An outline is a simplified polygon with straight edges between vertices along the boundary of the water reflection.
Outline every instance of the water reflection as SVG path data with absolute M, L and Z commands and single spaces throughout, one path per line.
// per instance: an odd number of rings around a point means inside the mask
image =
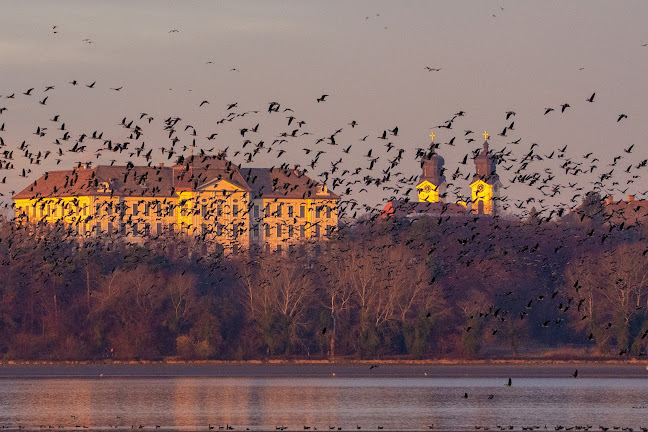
M 539 426 L 553 429 L 557 425 L 600 425 L 630 427 L 648 426 L 648 381 L 641 379 L 515 379 L 512 387 L 506 387 L 503 379 L 481 378 L 386 378 L 260 377 L 240 378 L 174 377 L 112 378 L 14 378 L 0 379 L 0 426 L 81 428 L 85 426 L 96 429 L 113 427 L 132 428 L 159 426 L 181 430 L 207 430 L 207 425 L 232 425 L 238 429 L 244 428 L 274 430 L 279 424 L 303 431 L 305 425 L 326 431 L 331 427 L 356 430 L 357 426 L 374 431 L 380 426 L 387 430 L 428 430 L 428 424 L 439 430 L 474 430 L 475 426 L 514 426 L 517 431 L 523 426 Z

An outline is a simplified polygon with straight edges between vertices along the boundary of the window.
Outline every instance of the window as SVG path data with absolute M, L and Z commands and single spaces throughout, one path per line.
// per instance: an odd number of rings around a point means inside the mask
M 163 224 L 160 222 L 158 222 L 156 228 L 156 233 L 157 235 L 161 235 L 163 232 Z
M 329 236 L 334 232 L 334 226 L 330 225 L 326 227 L 326 235 Z
M 223 232 L 223 225 L 219 223 L 217 225 L 216 235 L 218 236 L 222 236 Z
M 282 217 L 283 209 L 283 204 L 278 204 L 277 207 L 276 213 L 276 217 Z
M 139 213 L 139 208 L 138 203 L 133 203 L 132 206 L 132 214 L 133 216 L 137 216 Z
M 144 230 L 143 235 L 145 236 L 149 236 L 150 234 L 150 224 L 146 223 L 148 224 L 144 224 Z
M 314 227 L 315 231 L 314 236 L 318 238 L 320 237 L 320 226 L 321 225 L 317 224 Z
M 161 202 L 157 202 L 156 205 L 156 211 L 157 217 L 162 217 L 162 204 Z
M 202 218 L 206 218 L 207 216 L 207 206 L 206 204 L 202 204 L 201 207 L 201 216 Z
M 138 228 L 138 224 L 137 223 L 133 223 L 132 226 L 132 232 L 133 236 L 138 236 L 139 234 Z
M 95 225 L 94 229 L 96 234 L 99 234 L 101 231 L 101 223 L 97 222 Z
M 222 204 L 218 204 L 220 205 L 217 205 L 217 217 L 221 217 L 223 214 L 223 208 Z
M 107 216 L 112 216 L 113 212 L 113 208 L 110 202 L 109 204 L 108 202 L 106 212 Z
M 258 219 L 259 217 L 260 210 L 258 205 L 254 205 L 253 212 L 253 216 Z
M 283 245 L 279 244 L 276 249 L 277 253 L 281 253 L 282 251 L 282 246 Z
M 302 204 L 300 207 L 300 213 L 299 217 L 301 218 L 305 218 L 306 216 L 306 206 Z
M 282 237 L 282 227 L 280 223 L 277 223 L 276 225 L 277 237 Z
M 270 209 L 270 204 L 266 204 L 265 209 L 264 207 L 265 218 L 270 217 L 271 210 Z
M 238 216 L 239 210 L 238 204 L 233 204 L 233 216 L 236 217 Z
M 232 234 L 233 238 L 237 238 L 238 237 L 239 229 L 239 224 L 237 223 L 232 223 Z
M 293 218 L 294 217 L 293 212 L 294 214 L 293 210 L 293 206 L 291 205 L 292 206 L 288 206 L 288 216 L 289 218 Z
M 144 215 L 148 217 L 149 215 L 150 217 L 150 205 L 147 201 L 145 204 L 144 202 Z
M 302 238 L 306 237 L 305 236 L 305 227 L 304 225 L 300 225 L 299 230 L 299 236 Z
M 484 214 L 484 202 L 483 200 L 479 200 L 478 203 L 478 214 Z
M 258 225 L 254 225 L 252 228 L 252 233 L 253 237 L 259 237 L 259 227 Z
M 327 206 L 326 209 L 326 216 L 327 218 L 331 218 L 332 216 L 332 211 L 331 206 Z
M 86 204 L 84 204 L 83 209 L 83 216 L 87 216 L 88 210 L 88 205 Z
M 288 230 L 288 237 L 291 238 L 293 237 L 294 233 L 294 227 L 293 225 L 289 225 Z
M 316 206 L 315 216 L 316 218 L 320 218 L 321 216 L 321 211 L 322 207 L 320 206 Z
M 265 237 L 270 237 L 271 235 L 270 225 L 268 224 L 264 224 L 265 228 Z
M 107 232 L 108 234 L 112 234 L 113 232 L 113 224 L 112 222 L 108 222 L 107 225 Z

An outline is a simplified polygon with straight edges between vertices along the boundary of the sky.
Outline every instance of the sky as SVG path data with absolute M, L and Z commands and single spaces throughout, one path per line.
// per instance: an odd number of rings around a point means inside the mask
M 14 150 L 14 169 L 0 172 L 6 178 L 0 189 L 4 202 L 48 170 L 69 169 L 77 162 L 147 164 L 144 158 L 100 150 L 104 141 L 87 139 L 85 153 L 69 152 L 81 133 L 104 132 L 103 138 L 153 150 L 153 163 L 170 163 L 164 150 L 172 146 L 162 120 L 178 116 L 176 151 L 188 155 L 194 138 L 197 150 L 227 150 L 229 160 L 248 166 L 300 165 L 312 177 L 331 185 L 335 176 L 345 181 L 333 189 L 345 199 L 380 208 L 390 197 L 416 198 L 416 192 L 400 180 L 421 174 L 415 149 L 428 147 L 433 130 L 449 176 L 459 168 L 462 177 L 451 180 L 449 201 L 469 193 L 467 175 L 475 171 L 471 161 L 462 166 L 464 156 L 481 147 L 483 131 L 489 131 L 491 149 L 509 154 L 498 168 L 512 212 L 524 212 L 530 205 L 572 207 L 581 201 L 577 195 L 596 187 L 620 200 L 630 193 L 642 198 L 647 194 L 644 167 L 623 171 L 647 158 L 644 139 L 648 122 L 648 80 L 648 30 L 645 25 L 648 3 L 644 1 L 410 1 L 121 1 L 0 1 L 3 14 L 0 30 L 0 110 L 0 134 L 9 150 Z M 537 186 L 510 182 L 534 143 L 534 157 L 519 174 L 539 174 L 552 187 L 558 185 L 563 191 L 548 199 Z M 381 177 L 400 148 L 405 150 L 389 181 L 381 185 L 347 184 L 368 175 Z M 53 152 L 38 165 L 30 164 L 19 149 L 24 140 L 33 154 Z M 124 117 L 141 126 L 144 133 L 140 140 L 129 139 L 130 132 L 120 124 Z M 289 115 L 305 122 L 295 136 L 270 146 L 282 132 L 292 133 L 296 123 L 287 124 Z M 560 167 L 568 160 L 589 172 L 595 158 L 592 174 L 568 174 Z M 60 145 L 54 141 L 65 133 L 56 129 L 64 122 L 72 138 Z M 249 161 L 245 153 L 262 139 L 265 147 Z M 438 127 L 460 110 L 466 114 L 454 120 L 452 130 Z M 380 141 L 381 132 L 398 126 L 398 135 Z M 273 100 L 281 104 L 281 112 L 268 114 L 267 107 Z M 258 132 L 241 137 L 240 130 L 258 125 Z M 230 112 L 249 114 L 219 123 Z M 614 174 L 597 186 L 594 182 L 614 168 Z M 497 135 L 513 120 L 515 124 L 505 137 Z M 323 177 L 341 157 L 338 171 Z M 560 160 L 552 151 L 568 146 Z M 48 127 L 44 136 L 33 135 L 38 127 Z M 314 167 L 309 166 L 318 151 L 323 151 Z M 328 137 L 341 128 L 332 146 Z M 362 168 L 358 175 L 340 174 Z M 528 198 L 547 200 L 527 204 Z M 594 103 L 585 101 L 596 91 Z M 506 111 L 517 113 L 506 121 Z M 561 114 L 560 104 L 571 105 Z M 253 141 L 243 149 L 245 138 Z M 616 166 L 608 167 L 619 154 Z M 454 147 L 446 144 L 454 136 Z

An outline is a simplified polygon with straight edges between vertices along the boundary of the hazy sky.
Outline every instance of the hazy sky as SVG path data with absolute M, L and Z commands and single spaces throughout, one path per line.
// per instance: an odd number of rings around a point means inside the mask
M 144 159 L 115 154 L 93 155 L 102 142 L 89 140 L 87 153 L 68 153 L 78 135 L 98 130 L 115 142 L 132 141 L 131 147 L 139 146 L 119 124 L 124 116 L 143 126 L 146 149 L 154 148 L 154 163 L 169 161 L 158 149 L 171 146 L 161 121 L 171 115 L 183 118 L 178 124 L 179 148 L 191 144 L 192 136 L 182 130 L 189 123 L 197 129 L 197 145 L 205 149 L 229 147 L 228 154 L 236 163 L 245 163 L 242 137 L 238 130 L 260 124 L 259 132 L 245 138 L 270 143 L 282 132 L 294 130 L 285 117 L 290 114 L 307 123 L 299 130 L 311 133 L 274 147 L 286 150 L 278 161 L 277 151 L 260 153 L 249 166 L 270 166 L 284 163 L 307 165 L 319 149 L 325 151 L 310 174 L 315 178 L 343 156 L 342 168 L 367 170 L 370 160 L 363 156 L 373 147 L 373 157 L 380 156 L 373 171 L 386 168 L 396 151 L 386 152 L 385 141 L 376 139 L 385 129 L 399 126 L 399 135 L 390 141 L 406 152 L 395 172 L 419 175 L 414 149 L 428 146 L 430 129 L 462 109 L 467 114 L 454 122 L 452 130 L 433 129 L 441 144 L 456 136 L 455 146 L 440 145 L 449 175 L 459 167 L 464 175 L 473 171 L 473 164 L 459 165 L 465 154 L 481 146 L 484 129 L 492 133 L 491 149 L 512 148 L 515 157 L 524 155 L 535 141 L 540 156 L 568 144 L 567 156 L 580 163 L 589 151 L 600 159 L 593 174 L 608 172 L 614 155 L 623 155 L 614 172 L 619 185 L 606 184 L 606 191 L 619 197 L 648 190 L 637 178 L 625 194 L 627 176 L 620 176 L 627 166 L 648 157 L 644 141 L 648 119 L 648 54 L 647 1 L 376 1 L 63 1 L 24 1 L 0 1 L 0 108 L 6 107 L 0 118 L 6 129 L 0 133 L 8 147 L 15 149 L 26 139 L 30 151 L 65 151 L 58 166 L 53 155 L 25 178 L 8 171 L 4 194 L 22 189 L 48 169 L 68 169 L 77 161 L 145 163 Z M 394 192 L 354 185 L 351 198 L 376 205 Z M 227 105 L 238 102 L 234 112 L 262 111 L 220 124 L 216 122 L 227 114 Z M 535 161 L 528 173 L 550 169 L 557 175 L 562 161 Z M 73 138 L 61 146 L 52 143 L 64 133 L 54 129 L 64 121 Z M 514 186 L 506 191 L 517 199 L 534 195 L 534 189 Z M 515 111 L 515 129 L 500 137 L 508 110 Z M 268 102 L 275 101 L 295 112 L 267 115 Z M 340 129 L 336 146 L 314 142 Z M 560 177 L 562 182 L 577 180 L 587 189 L 591 177 Z M 459 187 L 467 195 L 469 181 L 457 179 L 449 190 Z M 499 169 L 505 187 L 514 173 Z M 475 142 L 465 143 L 464 130 L 473 130 Z M 38 126 L 49 128 L 44 138 L 33 134 Z M 138 118 L 142 111 L 155 118 L 150 124 Z M 567 204 L 573 193 L 565 190 L 559 201 Z M 28 166 L 24 159 L 14 157 L 16 167 Z M 330 95 L 322 104 L 315 101 L 323 94 Z M 205 138 L 216 131 L 219 135 L 211 142 Z M 584 101 L 596 91 L 595 103 Z M 32 97 L 21 94 L 34 86 Z M 60 123 L 48 121 L 59 113 Z M 634 143 L 632 154 L 622 151 Z M 560 113 L 563 102 L 572 106 Z M 629 118 L 616 121 L 621 112 Z M 556 110 L 543 116 L 546 107 Z M 508 144 L 521 137 L 520 145 Z M 45 105 L 37 103 L 49 95 Z M 425 66 L 442 70 L 429 72 Z M 43 92 L 48 84 L 56 88 Z M 96 81 L 94 88 L 84 86 Z

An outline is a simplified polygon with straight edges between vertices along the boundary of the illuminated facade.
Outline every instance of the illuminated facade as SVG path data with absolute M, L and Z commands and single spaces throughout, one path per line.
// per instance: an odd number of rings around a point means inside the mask
M 184 163 L 172 167 L 124 166 L 101 166 L 49 172 L 13 197 L 15 205 L 15 219 L 21 223 L 30 223 L 36 226 L 61 222 L 83 237 L 103 237 L 122 236 L 134 241 L 167 235 L 195 237 L 232 251 L 251 246 L 258 246 L 269 251 L 283 250 L 283 246 L 326 237 L 337 228 L 337 204 L 339 197 L 299 171 L 261 168 L 240 169 L 223 157 L 191 157 Z
M 497 161 L 489 151 L 488 141 L 484 140 L 483 149 L 474 160 L 476 171 L 470 184 L 471 194 L 472 212 L 475 214 L 496 216 L 498 212 L 498 207 L 499 195 L 502 185 L 496 172 Z
M 421 163 L 422 172 L 416 186 L 419 201 L 401 200 L 393 200 L 388 202 L 381 214 L 381 218 L 398 217 L 416 218 L 422 216 L 445 217 L 464 217 L 470 215 L 496 216 L 498 212 L 499 193 L 502 185 L 496 172 L 496 166 L 498 161 L 489 150 L 487 139 L 489 134 L 484 133 L 485 139 L 483 148 L 474 159 L 475 171 L 470 185 L 471 191 L 471 197 L 469 203 L 460 199 L 453 203 L 445 203 L 447 183 L 444 173 L 444 158 L 435 152 L 433 143 L 431 147 L 432 151 L 424 157 Z

